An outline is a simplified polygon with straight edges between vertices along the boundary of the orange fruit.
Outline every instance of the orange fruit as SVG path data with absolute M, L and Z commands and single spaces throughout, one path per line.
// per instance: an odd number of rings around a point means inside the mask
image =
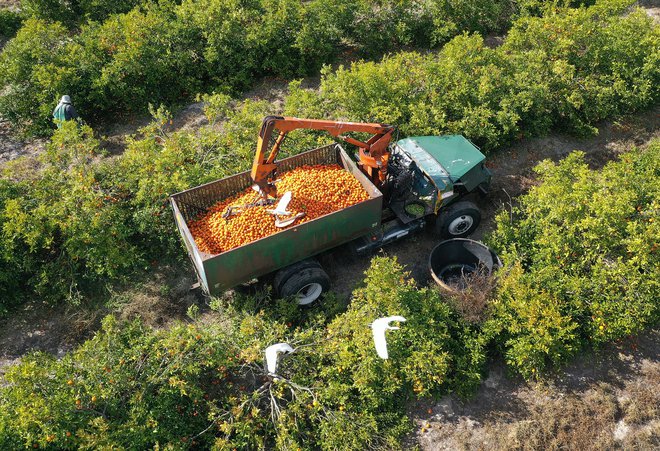
M 369 195 L 359 181 L 350 173 L 337 164 L 327 165 L 303 166 L 282 174 L 277 186 L 278 192 L 292 191 L 292 199 L 287 208 L 292 214 L 305 213 L 303 217 L 296 220 L 294 224 L 301 224 L 369 199 Z M 227 218 L 222 217 L 229 207 L 249 204 L 259 200 L 259 195 L 249 188 L 242 192 L 218 202 L 209 208 L 206 213 L 191 222 L 189 228 L 200 250 L 206 253 L 218 254 L 285 230 L 275 227 L 275 217 L 266 211 L 274 206 L 256 206 L 247 208 Z

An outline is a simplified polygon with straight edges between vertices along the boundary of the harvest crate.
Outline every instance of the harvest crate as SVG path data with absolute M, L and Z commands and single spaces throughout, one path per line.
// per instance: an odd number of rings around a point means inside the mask
M 340 145 L 334 144 L 303 153 L 277 162 L 280 173 L 305 165 L 332 164 L 336 163 L 353 174 L 369 194 L 369 199 L 349 207 L 298 225 L 291 226 L 275 234 L 219 254 L 211 255 L 199 250 L 187 224 L 216 203 L 250 187 L 252 182 L 248 171 L 175 194 L 170 198 L 179 231 L 195 268 L 201 286 L 208 294 L 215 295 L 227 289 L 287 266 L 367 234 L 380 225 L 382 206 L 382 194 L 360 170 Z

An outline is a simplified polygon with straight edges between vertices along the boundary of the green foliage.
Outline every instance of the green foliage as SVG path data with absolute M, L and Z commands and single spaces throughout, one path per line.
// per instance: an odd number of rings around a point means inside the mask
M 0 443 L 4 449 L 37 446 L 55 446 L 63 448 L 135 447 L 144 448 L 160 444 L 167 447 L 185 448 L 196 445 L 201 440 L 208 445 L 208 437 L 196 438 L 212 419 L 231 418 L 232 409 L 240 409 L 237 396 L 245 402 L 244 387 L 232 384 L 232 378 L 241 376 L 239 365 L 244 362 L 236 358 L 236 348 L 228 335 L 212 334 L 196 326 L 177 326 L 166 332 L 150 332 L 136 322 L 120 326 L 110 316 L 104 320 L 103 330 L 76 351 L 59 360 L 44 354 L 29 355 L 5 376 L 11 386 L 0 393 Z
M 658 98 L 660 32 L 644 12 L 637 10 L 624 16 L 620 14 L 620 2 L 601 2 L 590 8 L 560 10 L 545 17 L 525 17 L 515 22 L 503 45 L 495 49 L 487 47 L 479 35 L 464 35 L 454 38 L 437 54 L 399 53 L 378 63 L 366 62 L 353 63 L 350 68 L 340 67 L 336 72 L 325 69 L 319 92 L 307 91 L 293 83 L 285 110 L 288 115 L 397 123 L 404 135 L 461 133 L 488 150 L 498 148 L 521 136 L 544 134 L 555 126 L 583 132 L 592 130 L 592 123 L 614 115 L 654 105 Z
M 71 89 L 72 93 L 82 93 L 75 100 L 82 112 L 92 117 L 102 113 L 143 111 L 149 103 L 173 102 L 185 93 L 196 92 L 199 88 L 199 71 L 193 50 L 200 37 L 197 30 L 187 28 L 185 23 L 178 20 L 174 11 L 164 5 L 146 7 L 142 10 L 133 10 L 126 14 L 112 16 L 100 26 L 93 24 L 85 26 L 70 49 L 71 59 L 68 64 L 81 76 L 81 85 Z
M 542 129 L 547 121 L 547 112 L 550 108 L 556 124 L 578 131 L 593 131 L 591 124 L 613 115 L 632 111 L 653 104 L 658 96 L 659 72 L 658 68 L 660 33 L 645 12 L 639 9 L 626 16 L 621 16 L 621 2 L 601 2 L 588 9 L 566 10 L 563 14 L 517 21 L 500 50 L 511 56 L 512 65 L 521 69 L 518 75 L 525 82 L 518 97 L 529 105 L 525 127 L 532 130 Z
M 445 46 L 436 58 L 413 53 L 403 53 L 389 57 L 378 63 L 354 63 L 349 70 L 341 67 L 335 72 L 325 71 L 320 93 L 316 101 L 309 101 L 313 108 L 323 107 L 321 116 L 400 124 L 400 130 L 404 135 L 421 134 L 462 133 L 491 148 L 510 140 L 518 119 L 517 105 L 502 101 L 514 88 L 514 80 L 506 65 L 506 60 L 497 52 L 486 47 L 479 35 L 457 37 Z M 301 92 L 294 86 L 291 92 L 291 105 L 286 112 L 297 115 L 299 111 L 293 111 Z M 307 114 L 305 101 L 301 115 Z
M 470 393 L 478 382 L 485 355 L 475 332 L 464 327 L 432 290 L 417 290 L 394 259 L 376 258 L 368 271 L 365 288 L 359 290 L 349 311 L 330 320 L 322 315 L 310 319 L 303 329 L 268 317 L 263 312 L 251 313 L 235 311 L 220 323 L 177 325 L 168 330 L 150 331 L 136 322 L 120 325 L 110 316 L 103 321 L 103 329 L 78 349 L 59 360 L 44 354 L 30 354 L 4 376 L 9 384 L 0 389 L 0 445 L 4 449 L 35 446 L 55 446 L 64 448 L 137 447 L 240 449 L 364 449 L 368 447 L 400 448 L 399 439 L 411 426 L 405 415 L 406 399 L 451 391 Z M 405 314 L 410 320 L 388 336 L 391 359 L 383 361 L 375 355 L 369 322 L 384 314 Z M 268 376 L 263 365 L 263 351 L 268 345 L 283 341 L 294 345 L 296 353 L 280 359 L 277 379 Z
M 74 0 L 70 1 L 46 0 L 21 0 L 21 9 L 30 17 L 55 22 L 60 22 L 69 26 L 74 26 L 88 20 L 98 21 L 102 21 L 112 14 L 129 12 L 132 8 L 145 2 L 138 0 Z
M 15 37 L 7 43 L 0 55 L 0 82 L 6 89 L 0 96 L 0 115 L 15 124 L 20 125 L 29 133 L 34 134 L 40 132 L 52 122 L 52 112 L 62 94 L 61 85 L 63 79 L 67 77 L 67 69 L 62 67 L 66 51 L 66 29 L 59 24 L 50 24 L 41 20 L 27 19 Z
M 541 370 L 549 363 L 559 363 L 585 344 L 600 345 L 638 332 L 657 323 L 660 317 L 657 301 L 660 290 L 660 209 L 660 141 L 655 140 L 647 149 L 630 151 L 598 171 L 590 170 L 583 160 L 583 154 L 576 152 L 557 164 L 545 161 L 536 168 L 542 183 L 523 196 L 514 212 L 513 221 L 504 212 L 497 217 L 497 229 L 489 239 L 500 255 L 513 269 L 504 279 L 491 323 L 510 363 L 526 377 Z
M 576 332 L 578 325 L 572 317 L 566 314 L 562 304 L 552 294 L 545 290 L 539 290 L 533 283 L 533 275 L 528 277 L 520 266 L 514 266 L 505 276 L 500 278 L 498 294 L 490 307 L 492 318 L 483 326 L 489 335 L 495 336 L 495 344 L 504 349 L 505 359 L 511 369 L 518 372 L 528 379 L 538 376 L 551 364 L 558 365 L 564 362 L 580 348 L 580 342 Z
M 15 260 L 11 250 L 4 246 L 0 246 L 0 268 L 3 268 L 0 272 L 0 316 L 7 312 L 8 308 L 23 302 L 23 285 L 26 275 L 20 267 L 14 264 Z M 0 211 L 4 212 L 0 214 L 0 230 L 4 229 L 5 223 L 7 219 L 4 213 L 9 200 L 15 198 L 19 195 L 20 191 L 19 185 L 8 179 L 0 178 Z
M 23 10 L 28 20 L 0 59 L 7 71 L 0 70 L 0 85 L 6 88 L 0 99 L 0 114 L 28 134 L 48 135 L 51 131 L 49 110 L 53 108 L 59 96 L 69 93 L 82 117 L 91 122 L 118 114 L 146 111 L 148 103 L 174 104 L 210 86 L 236 93 L 247 88 L 259 77 L 268 76 L 290 78 L 313 73 L 342 55 L 376 56 L 406 46 L 423 47 L 436 46 L 463 32 L 498 33 L 509 27 L 514 16 L 531 14 L 533 10 L 554 11 L 558 6 L 532 7 L 521 1 L 447 0 L 439 2 L 351 0 L 347 1 L 247 0 L 123 1 L 81 0 L 66 2 L 50 0 L 23 0 Z M 13 66 L 22 66 L 22 71 L 13 70 Z
M 228 86 L 235 90 L 246 89 L 255 78 L 266 74 L 289 77 L 306 73 L 318 69 L 319 65 L 336 55 L 339 36 L 332 38 L 319 23 L 319 19 L 300 2 L 291 0 L 189 0 L 162 12 L 174 16 L 167 19 L 173 29 L 170 36 L 162 38 L 163 42 L 176 43 L 184 32 L 194 35 L 194 40 L 186 43 L 186 48 L 170 50 L 173 55 L 182 56 L 189 54 L 195 59 L 184 67 L 192 67 L 199 82 L 211 81 L 215 85 Z M 193 87 L 187 87 L 178 91 L 192 91 Z M 319 7 L 312 4 L 309 8 Z
M 23 16 L 19 13 L 15 11 L 8 9 L 0 9 L 0 37 L 8 38 L 12 38 L 21 27 L 23 20 Z
M 341 399 L 356 389 L 361 396 L 376 402 L 381 398 L 386 406 L 385 394 L 393 395 L 391 402 L 415 395 L 420 396 L 439 394 L 448 390 L 469 395 L 478 384 L 485 357 L 477 334 L 460 321 L 440 296 L 437 290 L 416 288 L 415 283 L 394 259 L 379 257 L 373 259 L 370 267 L 366 273 L 365 286 L 355 291 L 347 312 L 334 319 L 328 327 L 329 341 L 326 350 L 335 363 L 326 367 L 334 380 L 341 381 L 343 376 L 353 380 L 351 391 L 345 394 L 338 393 L 335 397 Z M 408 321 L 401 324 L 401 330 L 388 334 L 388 348 L 391 360 L 380 360 L 373 350 L 373 338 L 368 319 L 392 315 L 403 315 Z
M 56 0 L 21 0 L 21 6 L 27 16 L 37 19 L 53 22 L 61 22 L 65 23 L 75 21 L 75 13 L 72 9 L 73 4 L 61 2 Z
M 34 178 L 25 178 L 13 183 L 11 191 L 3 201 L 1 243 L 5 262 L 24 274 L 23 283 L 45 300 L 69 299 L 74 302 L 78 300 L 80 290 L 99 289 L 98 285 L 123 275 L 140 261 L 141 251 L 127 239 L 132 233 L 126 215 L 128 211 L 117 202 L 119 194 L 114 187 L 104 186 L 103 182 L 97 179 L 100 168 L 92 163 L 98 152 L 98 144 L 88 127 L 78 128 L 74 121 L 68 121 L 54 136 L 41 160 L 42 168 L 36 183 Z
M 593 5 L 596 1 L 596 0 L 525 0 L 518 0 L 516 4 L 517 15 L 522 17 L 527 16 L 540 16 L 554 11 L 559 8 L 587 6 Z M 634 2 L 627 0 L 616 0 L 622 3 L 627 3 L 627 7 Z

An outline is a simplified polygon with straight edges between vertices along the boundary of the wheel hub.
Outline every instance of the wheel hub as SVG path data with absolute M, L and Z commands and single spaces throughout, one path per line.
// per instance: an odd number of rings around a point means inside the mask
M 298 303 L 300 305 L 306 305 L 311 303 L 318 299 L 322 292 L 323 288 L 321 284 L 315 282 L 306 285 L 301 288 L 297 293 Z
M 451 221 L 449 225 L 448 230 L 451 235 L 460 235 L 468 231 L 472 226 L 475 220 L 471 216 L 467 215 L 463 215 L 458 217 Z

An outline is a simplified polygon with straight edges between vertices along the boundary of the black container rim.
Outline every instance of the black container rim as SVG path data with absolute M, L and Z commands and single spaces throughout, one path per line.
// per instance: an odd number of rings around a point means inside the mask
M 436 283 L 443 288 L 451 292 L 456 292 L 456 290 L 447 284 L 441 279 L 437 275 L 433 269 L 432 264 L 432 258 L 437 249 L 449 243 L 463 242 L 473 244 L 482 247 L 490 252 L 494 258 L 493 265 L 493 270 L 500 268 L 504 265 L 498 255 L 488 246 L 482 242 L 467 238 L 453 238 L 451 239 L 443 240 L 434 247 L 429 254 L 428 263 L 429 272 Z

